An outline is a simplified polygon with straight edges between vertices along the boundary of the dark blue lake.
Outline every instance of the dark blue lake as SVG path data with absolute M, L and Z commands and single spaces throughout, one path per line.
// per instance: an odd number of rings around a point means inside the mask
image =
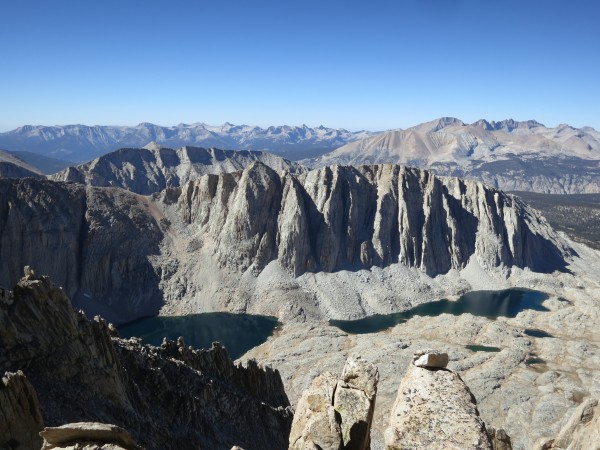
M 471 345 L 466 345 L 465 348 L 474 352 L 485 352 L 489 353 L 500 352 L 502 348 L 496 347 L 473 344 Z
M 542 330 L 536 329 L 525 329 L 524 332 L 525 335 L 538 338 L 549 338 L 554 337 L 554 336 L 547 332 Z
M 213 341 L 217 341 L 224 345 L 232 359 L 236 359 L 252 348 L 265 342 L 278 324 L 276 317 L 215 312 L 184 316 L 164 317 L 152 317 L 138 320 L 119 327 L 119 333 L 123 338 L 138 337 L 145 343 L 157 346 L 161 344 L 164 337 L 174 341 L 182 335 L 186 346 L 191 346 L 195 348 L 210 348 Z
M 422 304 L 403 312 L 384 315 L 375 315 L 356 320 L 330 320 L 329 323 L 348 333 L 358 334 L 378 332 L 404 322 L 415 316 L 427 316 L 432 317 L 444 314 L 460 315 L 466 313 L 493 319 L 500 316 L 507 317 L 514 317 L 523 310 L 549 311 L 542 304 L 548 295 L 538 291 L 521 288 L 512 288 L 498 291 L 473 291 L 465 294 L 455 301 L 443 299 Z

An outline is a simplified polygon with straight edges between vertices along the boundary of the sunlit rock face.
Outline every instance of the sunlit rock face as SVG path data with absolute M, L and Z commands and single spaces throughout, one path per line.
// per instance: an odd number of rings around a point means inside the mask
M 350 167 L 336 166 L 315 170 L 296 176 L 278 174 L 262 164 L 255 164 L 242 172 L 229 175 L 210 176 L 185 185 L 177 202 L 184 219 L 202 230 L 216 242 L 216 256 L 221 265 L 244 271 L 250 267 L 260 272 L 267 263 L 275 259 L 292 274 L 297 275 L 307 272 L 366 268 L 397 263 L 418 268 L 431 276 L 464 267 L 473 255 L 483 267 L 509 266 L 528 267 L 535 271 L 550 271 L 564 267 L 563 256 L 568 251 L 558 244 L 551 229 L 533 214 L 517 199 L 477 182 L 434 176 L 428 172 L 396 165 Z
M 430 277 L 461 269 L 474 262 L 485 271 L 524 268 L 537 272 L 563 271 L 573 250 L 532 210 L 516 198 L 477 182 L 435 176 L 428 172 L 396 165 L 349 167 L 333 166 L 298 174 L 278 172 L 257 161 L 240 172 L 204 175 L 177 188 L 170 188 L 151 196 L 142 196 L 122 189 L 93 187 L 70 183 L 29 180 L 0 180 L 0 258 L 6 267 L 0 274 L 0 285 L 10 286 L 18 281 L 23 265 L 32 265 L 38 272 L 49 275 L 63 287 L 76 306 L 91 315 L 100 314 L 116 324 L 157 313 L 166 304 L 179 314 L 214 310 L 245 311 L 254 299 L 252 280 L 240 282 L 243 273 L 253 274 L 253 280 L 275 262 L 282 274 L 267 276 L 271 280 L 286 280 L 285 296 L 295 296 L 292 303 L 308 302 L 312 293 L 301 289 L 295 279 L 304 274 L 327 274 L 395 266 L 414 269 Z M 277 315 L 272 302 L 256 308 L 256 312 Z M 183 301 L 191 299 L 196 303 L 186 310 Z M 336 315 L 343 317 L 347 314 L 336 306 Z M 321 316 L 330 314 L 318 306 Z

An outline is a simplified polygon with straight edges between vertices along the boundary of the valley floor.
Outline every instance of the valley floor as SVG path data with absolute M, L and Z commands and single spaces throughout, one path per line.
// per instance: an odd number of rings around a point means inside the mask
M 477 399 L 480 413 L 487 424 L 507 430 L 516 449 L 531 449 L 540 438 L 556 435 L 575 407 L 588 397 L 600 397 L 600 312 L 599 253 L 586 247 L 574 244 L 580 256 L 571 260 L 570 273 L 539 274 L 515 269 L 508 278 L 484 278 L 471 266 L 461 274 L 474 290 L 519 286 L 541 290 L 550 296 L 543 304 L 549 311 L 525 311 L 512 318 L 499 317 L 495 320 L 465 314 L 461 316 L 416 317 L 391 329 L 377 333 L 354 335 L 346 333 L 319 320 L 289 321 L 267 342 L 244 355 L 243 360 L 255 358 L 280 370 L 289 398 L 294 402 L 308 386 L 314 377 L 326 370 L 339 373 L 348 355 L 357 353 L 378 367 L 381 377 L 372 432 L 373 449 L 383 448 L 383 435 L 397 388 L 415 351 L 432 347 L 450 354 L 449 368 L 458 371 Z M 464 347 L 472 344 L 499 347 L 499 352 L 470 351 Z M 524 329 L 544 330 L 553 337 L 532 337 L 525 334 Z

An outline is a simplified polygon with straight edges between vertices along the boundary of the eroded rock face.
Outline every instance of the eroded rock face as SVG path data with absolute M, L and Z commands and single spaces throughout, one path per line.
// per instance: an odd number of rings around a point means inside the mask
M 209 350 L 195 350 L 169 341 L 161 347 L 142 345 L 139 340 L 111 338 L 111 330 L 100 317 L 90 322 L 84 315 L 73 310 L 63 290 L 53 285 L 46 276 L 39 279 L 30 271 L 11 292 L 3 291 L 0 300 L 0 372 L 23 370 L 37 392 L 45 424 L 52 427 L 80 421 L 110 423 L 129 431 L 139 444 L 149 449 L 204 448 L 228 449 L 237 444 L 248 450 L 264 448 L 286 448 L 292 416 L 279 373 L 270 369 L 262 369 L 255 363 L 248 363 L 246 367 L 234 365 L 223 346 L 215 345 Z
M 398 394 L 390 415 L 390 424 L 385 433 L 385 442 L 387 450 L 398 450 L 406 448 L 431 449 L 493 450 L 483 421 L 479 416 L 474 396 L 458 374 L 447 369 L 431 369 L 418 367 L 412 363 L 409 367 L 398 389 Z
M 536 448 L 539 450 L 561 450 L 565 449 L 574 450 L 596 450 L 600 449 L 600 402 L 596 399 L 588 399 L 581 404 L 573 413 L 568 421 L 555 439 L 551 439 L 544 442 L 540 442 Z
M 94 422 L 82 422 L 63 425 L 59 427 L 47 427 L 39 434 L 44 440 L 42 450 L 61 449 L 80 449 L 131 450 L 141 450 L 129 433 L 125 430 L 114 425 Z
M 376 367 L 355 355 L 347 360 L 340 379 L 330 372 L 319 375 L 304 393 L 298 403 L 289 439 L 289 449 L 296 450 L 320 449 L 327 450 L 364 450 L 370 447 L 370 429 L 372 421 L 379 375 Z
M 488 426 L 487 429 L 490 440 L 493 450 L 513 450 L 511 437 L 502 429 L 495 429 Z
M 35 391 L 21 370 L 15 373 L 5 372 L 0 383 L 0 449 L 20 450 L 39 449 L 42 443 L 39 433 L 43 428 L 43 422 L 38 399 Z
M 163 301 L 159 286 L 160 275 L 150 261 L 158 253 L 163 234 L 147 206 L 133 195 L 121 190 L 91 188 L 47 181 L 25 180 L 0 180 L 0 259 L 4 263 L 0 274 L 0 286 L 10 287 L 18 282 L 24 265 L 32 265 L 38 273 L 48 275 L 60 285 L 77 306 L 83 307 L 89 315 L 100 314 L 112 321 L 119 322 L 136 319 L 142 310 L 155 315 Z
M 280 175 L 262 164 L 255 164 L 239 174 L 217 176 L 192 182 L 184 186 L 178 201 L 180 211 L 191 226 L 209 236 L 216 242 L 216 255 L 220 264 L 240 270 L 253 266 L 260 271 L 268 261 L 277 259 L 282 266 L 295 275 L 310 271 L 330 272 L 347 268 L 367 268 L 372 265 L 383 266 L 396 262 L 421 269 L 430 276 L 464 267 L 474 254 L 483 267 L 509 266 L 528 267 L 535 271 L 551 271 L 563 267 L 562 258 L 567 249 L 552 241 L 553 232 L 527 209 L 518 199 L 476 182 L 437 177 L 427 172 L 396 165 L 349 167 L 335 166 L 311 171 L 296 177 Z M 242 252 L 232 250 L 232 242 L 242 246 Z

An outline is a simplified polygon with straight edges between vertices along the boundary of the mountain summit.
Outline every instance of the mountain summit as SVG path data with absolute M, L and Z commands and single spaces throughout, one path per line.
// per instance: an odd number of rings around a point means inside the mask
M 600 192 L 600 132 L 588 127 L 579 129 L 565 125 L 549 128 L 534 120 L 519 122 L 510 119 L 497 122 L 482 120 L 468 125 L 457 119 L 445 117 L 403 130 L 392 130 L 358 141 L 350 143 L 322 156 L 303 161 L 307 166 L 320 167 L 335 164 L 349 165 L 389 163 L 410 165 L 430 170 L 439 175 L 454 176 L 479 180 L 500 189 L 554 193 L 573 193 Z

